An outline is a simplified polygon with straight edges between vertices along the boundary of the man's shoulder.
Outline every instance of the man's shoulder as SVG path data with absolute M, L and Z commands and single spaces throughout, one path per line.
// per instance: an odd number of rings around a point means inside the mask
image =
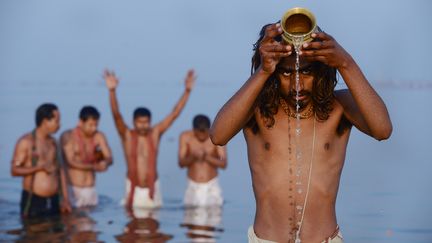
M 340 89 L 342 90 L 338 90 L 334 91 L 334 98 L 335 96 L 334 103 L 334 108 L 341 108 L 343 109 L 347 107 L 345 106 L 349 106 L 353 98 L 349 90 L 347 89 Z
M 70 141 L 74 140 L 73 131 L 73 129 L 69 129 L 65 131 L 60 135 L 60 143 L 64 145 L 65 144 L 69 143 Z
M 339 102 L 344 99 L 345 99 L 349 96 L 351 96 L 351 94 L 349 90 L 347 89 L 342 89 L 338 90 L 335 90 L 334 93 L 335 100 Z
M 185 130 L 187 131 L 183 131 L 180 135 L 180 139 L 188 141 L 189 140 L 193 138 L 193 131 L 191 130 Z
M 24 134 L 17 140 L 17 144 L 19 144 L 21 146 L 30 146 L 33 142 L 33 137 L 32 132 L 29 132 Z
M 183 133 L 182 131 L 180 135 L 183 136 L 189 136 L 193 135 L 193 130 L 184 130 Z
M 106 137 L 105 134 L 103 132 L 99 131 L 98 130 L 95 134 L 94 138 L 97 139 L 104 139 L 105 141 Z
M 56 147 L 57 147 L 57 145 L 56 138 L 52 136 L 50 136 L 49 135 L 48 140 L 51 144 L 52 145 Z
M 61 133 L 61 136 L 65 136 L 63 135 L 67 136 L 72 134 L 73 130 L 74 129 L 68 129 Z

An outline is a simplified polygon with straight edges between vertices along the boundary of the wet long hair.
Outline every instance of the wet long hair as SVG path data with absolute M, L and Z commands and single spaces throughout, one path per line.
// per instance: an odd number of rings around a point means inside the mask
M 333 108 L 334 90 L 337 83 L 336 69 L 324 64 L 320 62 L 314 62 L 312 65 L 312 73 L 314 77 L 311 97 L 314 111 L 319 122 L 329 119 L 329 115 Z M 259 109 L 260 114 L 264 121 L 265 126 L 268 128 L 272 128 L 275 122 L 274 115 L 277 113 L 280 102 L 281 95 L 279 90 L 280 84 L 276 70 L 266 81 L 264 86 L 257 98 L 254 105 Z M 258 69 L 261 64 L 261 57 L 259 51 L 260 44 L 265 34 L 265 29 L 271 24 L 267 24 L 261 29 L 258 40 L 253 46 L 254 54 L 252 58 L 251 73 L 252 74 Z M 250 127 L 255 134 L 259 131 L 254 115 L 246 126 Z M 280 35 L 274 39 L 277 41 L 282 41 Z

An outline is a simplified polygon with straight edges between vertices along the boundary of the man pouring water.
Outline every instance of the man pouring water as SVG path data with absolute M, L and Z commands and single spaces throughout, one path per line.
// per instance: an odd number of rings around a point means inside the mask
M 256 203 L 255 220 L 248 233 L 249 242 L 343 242 L 336 219 L 335 204 L 349 136 L 353 126 L 368 135 L 378 140 L 388 139 L 391 134 L 392 126 L 387 109 L 383 101 L 372 87 L 350 54 L 328 33 L 313 31 L 300 42 L 297 61 L 295 49 L 283 31 L 289 27 L 289 15 L 280 23 L 266 25 L 262 29 L 258 40 L 255 45 L 252 61 L 252 75 L 229 101 L 220 110 L 211 128 L 211 140 L 218 145 L 224 145 L 242 129 L 247 145 L 248 157 Z M 335 91 L 337 71 L 341 76 L 349 89 Z M 296 11 L 294 20 L 306 17 L 310 19 L 310 13 Z M 313 26 L 312 20 L 303 26 Z M 313 41 L 305 41 L 308 36 Z

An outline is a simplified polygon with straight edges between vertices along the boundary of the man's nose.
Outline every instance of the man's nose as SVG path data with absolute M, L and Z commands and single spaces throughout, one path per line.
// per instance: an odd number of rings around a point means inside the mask
M 291 80 L 291 90 L 294 92 L 298 91 L 299 92 L 303 91 L 304 89 L 304 84 L 301 78 L 299 78 L 298 85 L 295 78 L 295 75 L 292 76 L 294 76 Z

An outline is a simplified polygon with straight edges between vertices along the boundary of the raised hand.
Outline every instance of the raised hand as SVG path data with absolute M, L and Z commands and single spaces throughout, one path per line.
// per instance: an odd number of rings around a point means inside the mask
M 266 72 L 270 74 L 274 72 L 277 65 L 282 58 L 287 57 L 292 54 L 292 47 L 283 43 L 274 40 L 275 37 L 281 35 L 282 31 L 279 23 L 273 24 L 268 26 L 265 30 L 265 34 L 259 45 L 259 51 L 261 58 L 261 69 Z
M 196 77 L 195 73 L 193 69 L 190 69 L 187 74 L 186 78 L 185 79 L 185 88 L 187 91 L 191 91 L 195 83 Z
M 118 82 L 119 82 L 114 72 L 109 70 L 105 70 L 103 76 L 104 80 L 105 78 L 107 88 L 110 90 L 114 90 L 118 86 Z
M 300 55 L 310 62 L 317 61 L 321 62 L 329 66 L 339 69 L 344 67 L 352 61 L 352 58 L 336 40 L 331 36 L 323 32 L 313 33 L 312 36 L 316 41 L 302 44 L 302 49 Z

